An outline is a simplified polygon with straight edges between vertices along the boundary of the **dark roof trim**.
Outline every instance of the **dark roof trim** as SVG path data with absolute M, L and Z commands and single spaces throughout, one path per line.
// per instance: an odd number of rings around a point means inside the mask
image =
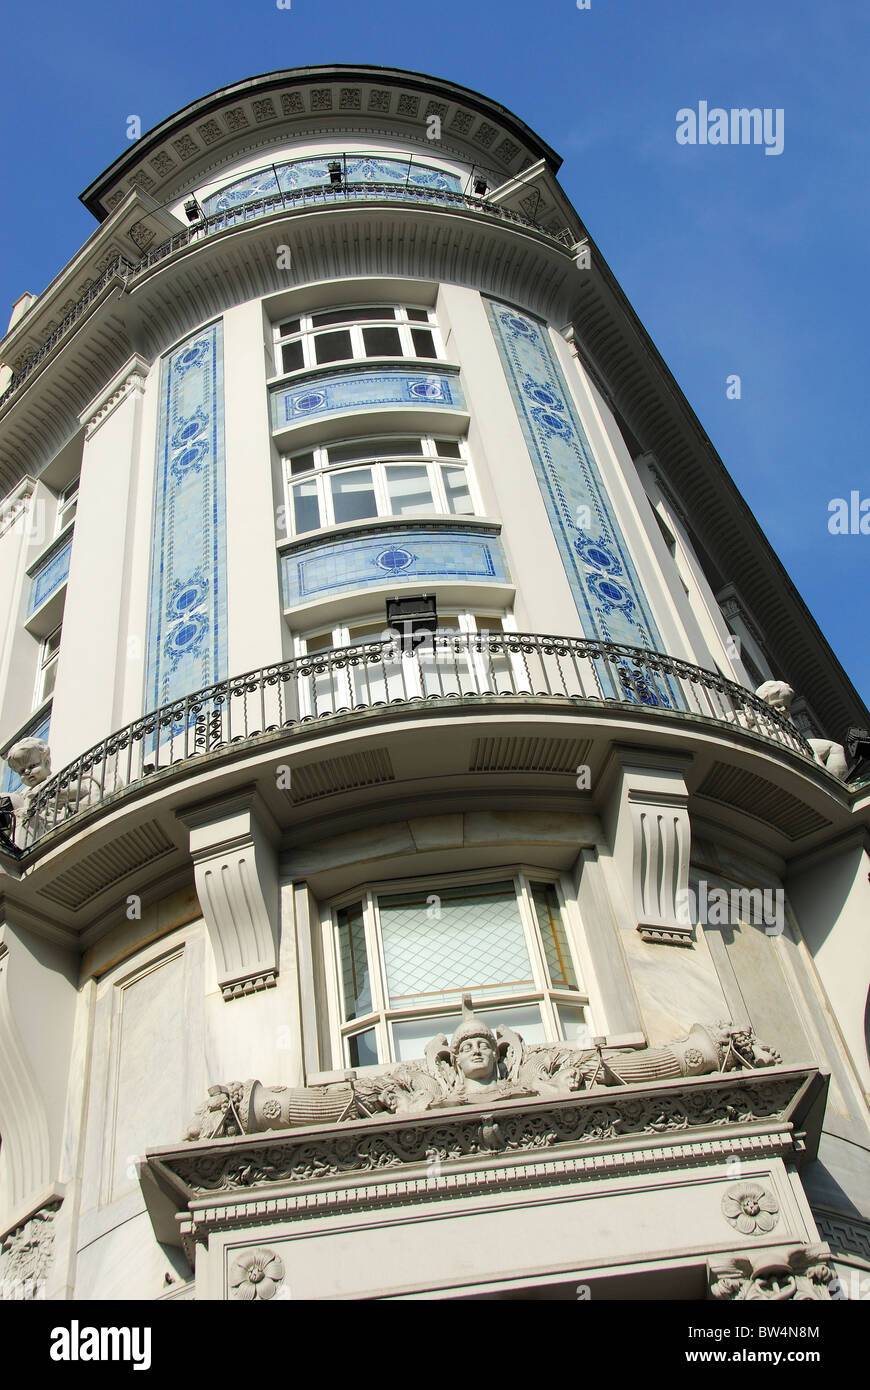
M 217 90 L 189 104 L 143 135 L 80 194 L 80 201 L 101 222 L 108 215 L 99 204 L 103 196 L 121 178 L 178 130 L 234 101 L 291 84 L 298 85 L 312 81 L 357 82 L 373 81 L 390 86 L 438 95 L 475 110 L 480 114 L 496 121 L 541 159 L 545 159 L 556 172 L 562 164 L 562 158 L 522 121 L 506 108 L 472 89 L 426 74 L 386 67 L 363 65 L 318 65 L 268 72 Z

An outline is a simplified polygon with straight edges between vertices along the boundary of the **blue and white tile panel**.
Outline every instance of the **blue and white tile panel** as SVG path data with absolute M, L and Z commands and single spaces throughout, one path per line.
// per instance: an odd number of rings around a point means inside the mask
M 315 600 L 388 583 L 394 586 L 405 584 L 418 585 L 444 579 L 503 584 L 510 582 L 502 546 L 496 534 L 457 530 L 414 528 L 382 531 L 367 536 L 353 535 L 312 545 L 284 555 L 282 561 L 282 584 L 285 609 Z
M 586 637 L 663 652 L 662 641 L 584 429 L 545 326 L 537 320 L 498 301 L 486 299 L 486 307 L 503 368 Z M 670 682 L 647 671 L 638 684 L 643 702 L 658 706 L 680 703 Z M 610 689 L 611 696 L 638 699 L 630 682 L 623 690 Z
M 153 709 L 227 677 L 226 512 L 222 323 L 218 322 L 198 331 L 163 358 L 153 521 L 152 562 L 146 668 L 145 709 Z
M 61 549 L 51 554 L 32 576 L 28 607 L 28 616 L 32 615 L 67 579 L 69 573 L 72 544 L 71 536 Z
M 230 210 L 238 205 L 264 197 L 311 187 L 329 187 L 331 183 L 328 165 L 335 156 L 327 156 L 322 158 L 297 160 L 270 167 L 233 182 L 202 200 L 203 211 L 208 215 Z M 348 183 L 369 183 L 416 187 L 454 192 L 462 192 L 462 180 L 457 175 L 415 162 L 409 165 L 409 159 L 381 158 L 360 155 L 348 157 L 343 167 L 343 176 Z
M 369 409 L 381 406 L 417 406 L 464 410 L 465 402 L 458 376 L 439 373 L 409 373 L 401 371 L 363 371 L 321 377 L 310 383 L 274 390 L 271 399 L 273 429 L 280 429 L 338 412 Z

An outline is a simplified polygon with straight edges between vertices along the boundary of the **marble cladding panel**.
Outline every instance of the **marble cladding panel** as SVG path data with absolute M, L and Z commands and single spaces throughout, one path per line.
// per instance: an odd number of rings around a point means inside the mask
M 227 676 L 226 505 L 224 438 L 224 385 L 222 325 L 218 322 L 198 331 L 164 358 L 162 365 L 146 671 L 145 709 L 156 708 Z
M 187 1064 L 183 1031 L 178 1025 L 185 1009 L 185 962 L 181 951 L 147 968 L 121 986 L 115 1021 L 116 1068 L 111 1153 L 104 1176 L 106 1194 L 112 1201 L 138 1186 L 136 1160 L 157 1135 L 175 1136 L 181 1133 L 187 1117 L 184 1113 L 184 1084 Z
M 585 635 L 592 639 L 663 651 L 662 639 L 646 599 L 585 430 L 544 324 L 498 301 L 484 299 L 493 335 Z M 669 706 L 679 703 L 673 687 L 666 679 L 648 672 L 640 686 L 644 703 Z M 630 688 L 612 694 L 636 699 Z
M 282 563 L 284 607 L 294 607 L 314 599 L 384 583 L 418 584 L 444 578 L 499 583 L 510 582 L 506 562 L 497 535 L 438 529 L 429 531 L 421 529 L 383 531 L 367 536 L 352 535 L 342 539 L 332 540 L 284 555 Z
M 51 554 L 33 575 L 28 607 L 28 616 L 32 615 L 66 580 L 69 573 L 72 544 L 72 536 L 60 549 Z
M 201 201 L 207 216 L 229 210 L 243 203 L 278 193 L 290 193 L 303 188 L 331 186 L 329 163 L 340 156 L 328 156 L 291 161 L 264 169 L 229 184 Z M 343 163 L 343 180 L 349 183 L 369 183 L 421 187 L 429 189 L 462 192 L 462 181 L 457 175 L 406 159 L 382 158 L 361 154 L 348 157 Z
M 317 379 L 309 383 L 278 389 L 271 396 L 273 429 L 278 429 L 341 411 L 369 409 L 380 406 L 419 406 L 461 410 L 465 408 L 464 396 L 457 375 L 360 370 Z

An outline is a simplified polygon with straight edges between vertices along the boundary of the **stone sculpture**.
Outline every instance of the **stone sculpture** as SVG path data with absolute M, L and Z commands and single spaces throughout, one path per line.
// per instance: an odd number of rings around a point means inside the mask
M 741 1256 L 708 1265 L 708 1298 L 722 1301 L 798 1301 L 829 1300 L 832 1295 L 832 1286 L 836 1286 L 835 1274 L 828 1263 L 830 1255 L 826 1246 L 806 1246 L 792 1251 L 785 1257 L 756 1261 Z
M 21 778 L 24 790 L 10 794 L 10 799 L 19 818 L 26 819 L 32 814 L 32 804 L 39 790 L 52 776 L 50 747 L 41 739 L 28 737 L 20 740 L 8 751 L 6 759 L 9 767 Z M 56 805 L 60 815 L 73 814 L 89 803 L 94 793 L 99 791 L 98 785 L 92 777 L 86 776 L 68 786 L 58 788 L 56 796 L 51 797 L 49 805 L 53 813 Z
M 848 767 L 844 746 L 826 739 L 808 738 L 806 741 L 812 750 L 816 762 L 842 780 L 846 778 Z M 790 707 L 794 698 L 794 690 L 785 682 L 772 680 L 763 683 L 754 693 L 784 718 L 789 718 Z
M 461 1020 L 450 1041 L 442 1034 L 428 1043 L 423 1059 L 402 1063 L 377 1074 L 361 1077 L 351 1073 L 346 1080 L 318 1087 L 267 1087 L 255 1080 L 212 1086 L 184 1137 L 191 1141 L 361 1119 L 380 1114 L 413 1114 L 440 1109 L 541 1096 L 557 1098 L 582 1090 L 773 1066 L 782 1060 L 776 1052 L 759 1044 L 753 1033 L 724 1022 L 713 1025 L 695 1024 L 687 1036 L 661 1047 L 577 1049 L 562 1045 L 526 1045 L 519 1034 L 501 1025 L 494 1032 L 473 1012 L 470 996 L 464 994 Z

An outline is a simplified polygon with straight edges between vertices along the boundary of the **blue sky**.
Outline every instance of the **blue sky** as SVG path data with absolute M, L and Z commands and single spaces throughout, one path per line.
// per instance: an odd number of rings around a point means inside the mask
M 473 87 L 512 109 L 565 157 L 560 179 L 852 680 L 870 703 L 870 647 L 866 622 L 870 536 L 829 534 L 828 502 L 856 490 L 870 498 L 870 471 L 856 404 L 866 396 L 870 207 L 868 194 L 870 5 L 856 0 L 593 0 L 580 12 L 575 0 L 432 0 L 415 6 L 395 0 L 294 0 L 287 11 L 272 0 L 157 0 L 132 10 L 100 0 L 44 1 L 8 15 L 0 71 L 6 116 L 0 158 L 5 201 L 0 279 L 0 315 L 24 289 L 40 292 L 96 225 L 77 200 L 79 192 L 125 148 L 127 116 L 140 115 L 143 132 L 188 102 L 220 86 L 270 69 L 328 62 L 374 63 L 422 70 Z M 768 157 L 759 146 L 679 146 L 675 112 L 703 100 L 713 106 L 784 109 L 784 151 Z M 726 400 L 726 376 L 741 375 L 741 400 Z

